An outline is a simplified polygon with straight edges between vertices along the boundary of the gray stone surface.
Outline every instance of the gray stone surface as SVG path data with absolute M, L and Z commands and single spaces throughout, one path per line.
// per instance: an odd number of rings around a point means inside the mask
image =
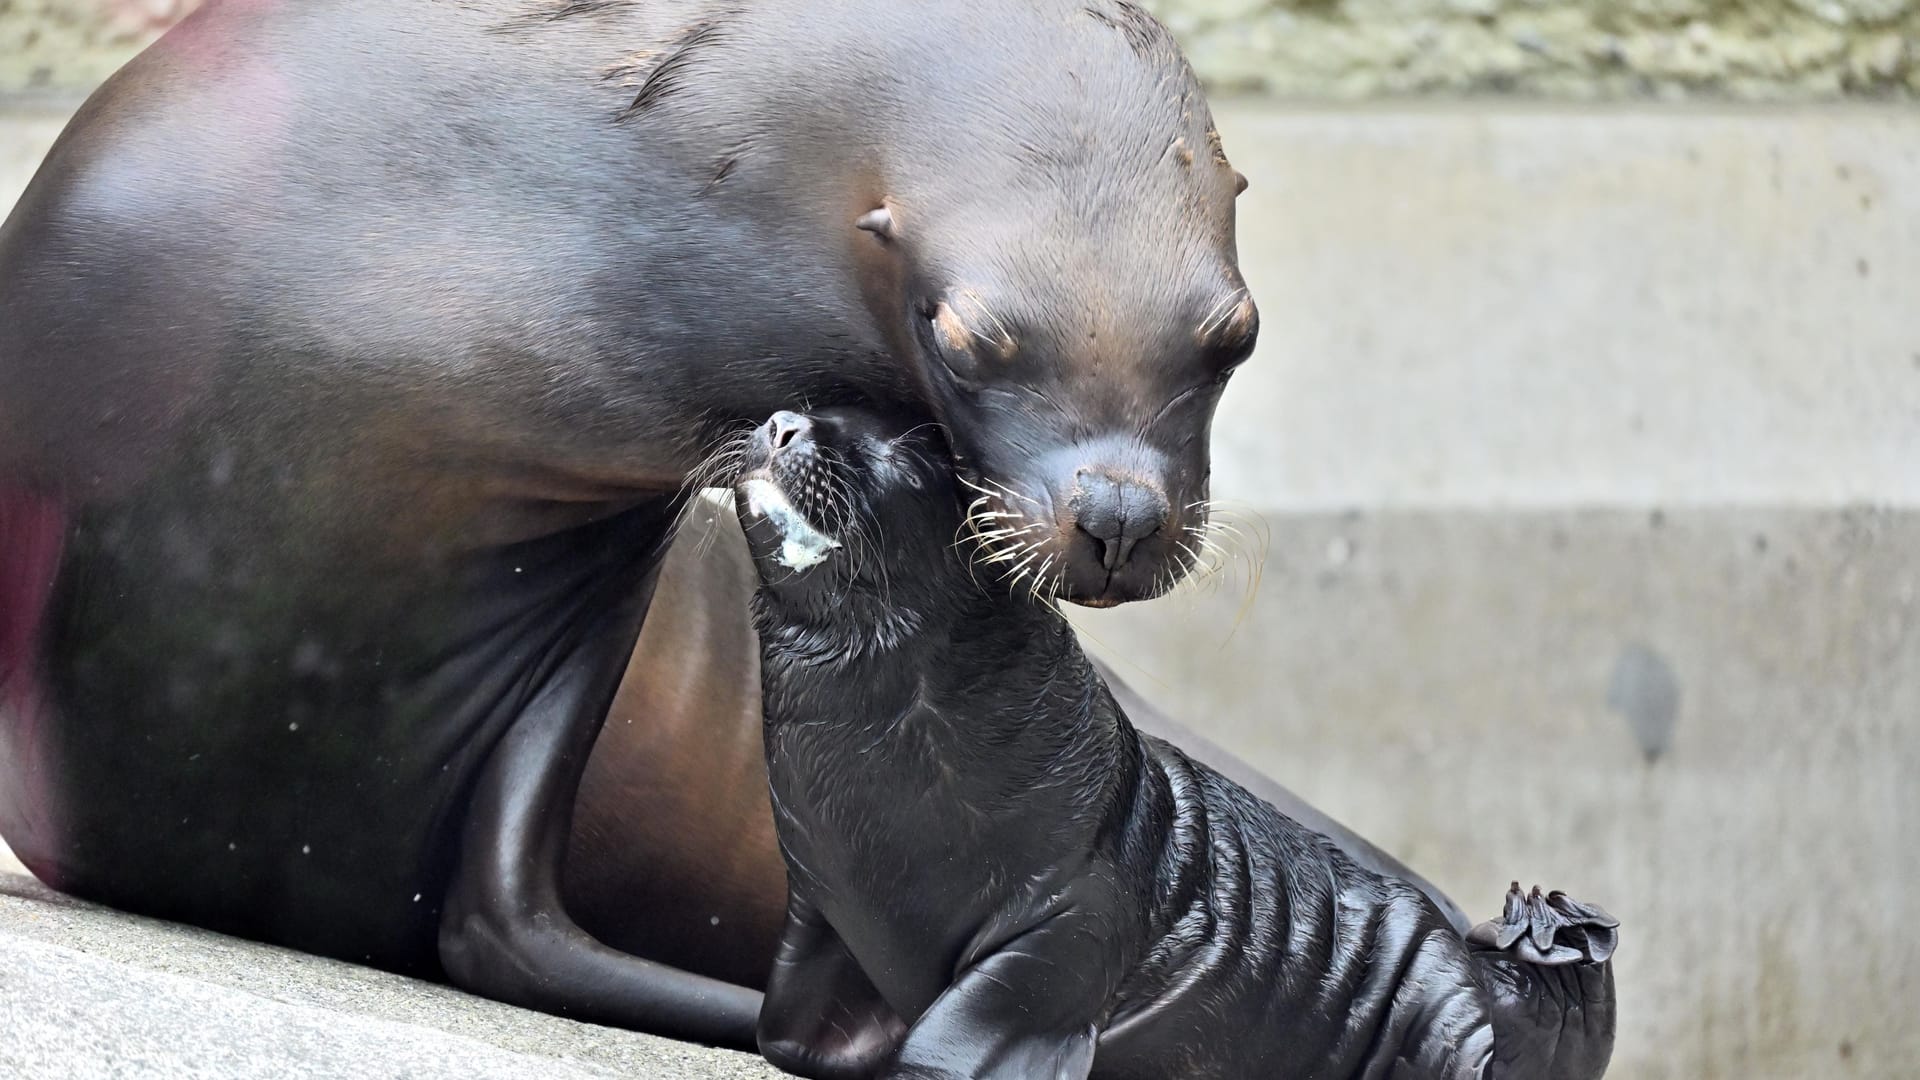
M 1911 0 L 1145 0 L 1179 35 L 1199 71 L 1216 87 L 1238 87 L 1302 98 L 1369 98 L 1420 95 L 1502 95 L 1574 100 L 1720 98 L 1775 101 L 1856 97 L 1911 98 L 1920 93 L 1915 53 L 1920 37 L 1920 5 Z
M 259 1078 L 387 1076 L 455 1080 L 538 1077 L 564 1080 L 619 1077 L 658 1080 L 747 1080 L 781 1075 L 757 1058 L 696 1047 L 534 1013 L 399 976 L 105 910 L 52 893 L 29 879 L 0 875 L 0 1076 L 38 1078 L 144 1077 Z

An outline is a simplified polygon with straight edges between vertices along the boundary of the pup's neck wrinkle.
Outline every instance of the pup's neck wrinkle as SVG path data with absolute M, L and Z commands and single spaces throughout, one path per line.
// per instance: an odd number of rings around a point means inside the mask
M 935 734 L 955 747 L 1005 745 L 1025 736 L 1044 742 L 1062 735 L 1048 728 L 1100 730 L 1125 722 L 1063 617 L 1042 605 L 993 596 L 968 583 L 950 593 L 945 607 L 933 612 L 914 613 L 886 628 L 877 628 L 861 613 L 846 612 L 829 623 L 782 622 L 772 606 L 762 607 L 763 674 L 769 693 L 767 723 L 832 723 L 884 733 L 895 730 L 908 712 L 967 719 Z

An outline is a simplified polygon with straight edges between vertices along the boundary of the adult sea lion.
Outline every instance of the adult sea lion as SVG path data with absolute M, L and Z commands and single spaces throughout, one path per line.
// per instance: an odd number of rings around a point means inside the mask
M 1598 1080 L 1613 1044 L 1615 920 L 1562 894 L 1510 892 L 1504 913 L 1463 936 L 1417 887 L 1364 869 L 1332 844 L 1169 744 L 1136 732 L 1050 602 L 980 584 L 951 540 L 962 523 L 958 485 L 936 438 L 859 412 L 777 413 L 753 435 L 735 497 L 761 579 L 753 607 L 762 647 L 766 746 L 776 827 L 790 877 L 790 905 L 758 1029 L 768 1059 L 803 1076 L 941 1080 L 1340 1078 L 1427 1080 Z
M 993 494 L 978 516 L 1025 587 L 1100 606 L 1148 597 L 1182 573 L 1206 511 L 1209 425 L 1224 380 L 1253 345 L 1257 317 L 1235 263 L 1233 202 L 1238 188 L 1192 74 L 1159 24 L 1120 0 L 429 1 L 213 0 L 113 77 L 80 110 L 0 231 L 0 830 L 32 871 L 60 888 L 116 906 L 453 981 L 483 994 L 576 1017 L 734 1045 L 750 1043 L 758 995 L 598 943 L 569 916 L 557 885 L 578 778 L 638 634 L 687 477 L 734 425 L 796 402 L 891 404 L 943 425 L 962 473 Z M 679 820 L 652 829 L 697 839 Z

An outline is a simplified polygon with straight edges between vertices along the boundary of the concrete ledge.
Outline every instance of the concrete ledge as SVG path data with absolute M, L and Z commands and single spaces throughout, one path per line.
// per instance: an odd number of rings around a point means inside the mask
M 642 1076 L 654 1080 L 763 1080 L 781 1075 L 759 1059 L 556 1018 L 390 974 L 98 908 L 52 892 L 27 877 L 0 877 L 0 1075 L 34 1077 L 187 1077 L 396 1076 L 449 1079 L 542 1077 L 557 1080 Z

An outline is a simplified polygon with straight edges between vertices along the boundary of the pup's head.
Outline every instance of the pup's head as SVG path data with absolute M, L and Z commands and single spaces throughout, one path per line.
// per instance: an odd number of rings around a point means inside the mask
M 735 488 L 736 509 L 766 594 L 791 614 L 811 623 L 839 621 L 893 622 L 914 617 L 927 598 L 968 579 L 954 548 L 963 519 L 949 452 L 931 425 L 908 429 L 866 412 L 848 409 L 804 414 L 777 412 L 749 436 Z

